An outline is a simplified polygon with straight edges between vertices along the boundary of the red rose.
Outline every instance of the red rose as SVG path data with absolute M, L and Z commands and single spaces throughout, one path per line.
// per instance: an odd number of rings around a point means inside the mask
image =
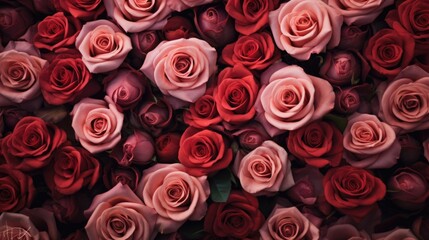
M 225 121 L 231 124 L 240 124 L 248 121 L 252 119 L 256 112 L 254 107 L 259 89 L 258 85 L 252 73 L 241 64 L 226 68 L 219 73 L 218 80 L 218 84 L 214 91 L 213 95 L 216 102 L 216 106 L 220 116 Z
M 337 210 L 358 220 L 360 220 L 370 213 L 378 208 L 376 203 L 384 198 L 386 191 L 386 185 L 379 179 L 366 170 L 350 166 L 341 166 L 343 167 L 333 168 L 328 171 L 324 177 L 323 182 L 325 197 L 328 203 L 334 206 Z
M 414 55 L 414 50 L 415 44 L 412 36 L 403 30 L 382 29 L 369 39 L 368 43 L 364 51 L 364 55 L 367 59 L 375 73 L 383 77 L 392 78 L 399 74 L 400 71 L 409 65 Z
M 62 11 L 70 13 L 73 17 L 81 19 L 87 21 L 94 20 L 105 11 L 105 8 L 102 0 L 66 0 L 68 1 L 60 0 L 53 0 L 56 9 L 60 12 Z
M 49 188 L 55 195 L 57 193 L 65 195 L 71 195 L 86 187 L 90 189 L 94 186 L 98 179 L 100 174 L 100 165 L 97 159 L 96 159 L 86 150 L 82 148 L 70 146 L 63 146 L 55 155 L 50 166 L 45 169 L 44 177 Z
M 173 40 L 181 38 L 184 38 L 197 37 L 197 35 L 195 32 L 193 25 L 190 20 L 184 17 L 180 16 L 174 16 L 169 18 L 163 28 L 163 32 L 166 39 L 167 40 Z
M 279 4 L 279 0 L 273 0 L 269 1 L 263 0 L 231 0 L 226 3 L 226 10 L 231 17 L 235 19 L 235 29 L 240 33 L 245 35 L 249 35 L 256 32 L 264 27 L 268 24 L 268 16 L 269 12 L 277 8 Z
M 247 192 L 232 191 L 226 203 L 212 203 L 209 207 L 205 218 L 204 227 L 205 231 L 218 237 L 231 237 L 239 239 L 252 238 L 259 239 L 259 229 L 263 224 L 265 220 L 264 217 L 258 208 L 259 206 L 258 199 Z
M 157 159 L 158 162 L 163 163 L 170 163 L 177 162 L 178 160 L 178 154 L 180 142 L 181 135 L 177 133 L 167 133 L 160 136 L 156 139 L 155 147 Z
M 358 51 L 360 51 L 365 43 L 368 32 L 368 26 L 366 25 L 362 26 L 358 26 L 350 25 L 352 26 L 343 25 L 343 26 L 341 30 L 341 35 L 340 42 L 338 46 L 339 49 L 349 50 L 350 49 L 354 49 Z
M 50 51 L 57 52 L 65 51 L 69 48 L 74 48 L 74 46 L 77 35 L 82 27 L 80 21 L 70 16 L 66 16 L 63 12 L 58 12 L 51 16 L 48 16 L 37 24 L 37 31 L 34 37 L 34 46 L 41 49 L 46 49 Z
M 61 145 L 66 141 L 66 133 L 52 124 L 46 123 L 40 118 L 28 116 L 21 119 L 16 125 L 12 133 L 1 139 L 0 146 L 0 150 L 6 163 L 10 164 L 20 171 L 32 171 L 47 166 L 50 162 L 52 153 Z
M 248 36 L 240 36 L 236 42 L 229 44 L 223 49 L 222 54 L 222 59 L 229 65 L 233 66 L 237 64 L 242 64 L 246 67 L 252 70 L 261 70 L 265 69 L 269 66 L 281 58 L 280 53 L 276 47 L 270 34 L 266 32 L 262 32 L 260 33 L 255 33 Z
M 132 191 L 136 191 L 138 183 L 139 183 L 141 176 L 141 171 L 136 168 L 132 166 L 124 167 L 114 164 L 110 163 L 105 165 L 103 173 L 103 182 L 106 188 L 109 189 L 113 188 L 115 186 L 119 183 L 123 185 L 128 185 L 129 187 Z
M 91 95 L 97 92 L 100 88 L 96 82 L 92 80 L 92 75 L 86 67 L 81 58 L 78 54 L 60 54 L 55 57 L 50 64 L 45 66 L 42 70 L 40 74 L 39 80 L 41 91 L 46 102 L 53 105 L 60 105 L 67 103 L 78 101 L 83 98 Z
M 33 185 L 33 181 L 31 177 L 25 174 L 18 170 L 14 169 L 11 165 L 5 164 L 0 165 L 0 212 L 16 212 L 26 207 L 30 207 L 35 194 L 35 189 Z
M 215 125 L 221 122 L 222 118 L 219 115 L 218 111 L 216 107 L 216 101 L 212 95 L 211 91 L 206 91 L 206 94 L 197 99 L 197 101 L 189 106 L 189 109 L 184 112 L 183 117 L 185 123 L 193 127 L 200 128 L 204 128 Z
M 290 153 L 312 166 L 320 168 L 329 165 L 334 166 L 334 167 L 339 165 L 341 161 L 343 153 L 343 137 L 340 131 L 331 123 L 320 121 L 316 121 L 298 129 L 290 132 L 287 142 L 287 146 Z
M 209 130 L 200 130 L 190 127 L 184 131 L 184 132 L 181 138 L 178 156 L 179 161 L 186 167 L 189 174 L 196 176 L 201 176 L 210 174 L 227 167 L 231 163 L 233 155 L 232 149 L 228 145 L 227 140 L 219 133 Z

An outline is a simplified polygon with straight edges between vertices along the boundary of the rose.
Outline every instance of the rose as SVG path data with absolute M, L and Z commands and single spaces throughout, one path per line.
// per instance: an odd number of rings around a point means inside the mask
M 234 136 L 238 138 L 238 140 L 240 147 L 244 149 L 246 151 L 250 151 L 256 148 L 262 144 L 265 141 L 270 139 L 270 137 L 263 127 L 257 122 L 252 122 L 248 124 L 240 127 L 241 128 L 236 130 L 231 134 Z
M 22 6 L 16 7 L 12 7 L 3 5 L 0 9 L 0 32 L 2 36 L 3 43 L 7 43 L 10 40 L 16 40 L 24 34 L 27 30 L 34 22 L 34 17 L 32 13 L 26 8 Z
M 213 96 L 216 103 L 217 110 L 221 118 L 225 121 L 231 124 L 238 125 L 253 119 L 256 112 L 254 106 L 258 93 L 259 87 L 252 73 L 240 64 L 233 67 L 227 67 L 219 73 L 217 86 L 214 90 Z
M 383 82 L 378 86 L 377 91 L 378 99 L 380 104 L 378 115 L 383 121 L 392 126 L 399 128 L 400 132 L 408 132 L 425 129 L 429 128 L 429 115 L 428 111 L 429 107 L 429 97 L 426 95 L 429 90 L 429 74 L 417 66 L 409 66 L 403 70 L 391 83 Z
M 351 87 L 343 89 L 339 88 L 336 89 L 335 108 L 334 106 L 335 111 L 336 111 L 341 114 L 351 114 L 355 112 L 359 109 L 361 103 L 360 96 L 356 89 L 357 88 Z
M 280 53 L 275 46 L 272 38 L 269 33 L 265 32 L 259 33 L 254 33 L 248 36 L 240 36 L 236 42 L 226 45 L 222 51 L 222 60 L 229 65 L 234 66 L 237 64 L 243 64 L 247 68 L 251 70 L 264 70 L 272 64 L 280 59 Z M 229 1 L 229 3 L 233 1 Z
M 226 138 L 219 133 L 206 129 L 200 130 L 192 127 L 188 127 L 181 136 L 178 155 L 178 159 L 186 168 L 188 173 L 196 177 L 212 174 L 227 167 L 231 162 L 233 157 L 233 153 Z
M 129 239 L 133 240 L 148 239 L 154 239 L 157 233 L 155 230 L 155 223 L 157 219 L 156 213 L 150 208 L 144 205 L 140 199 L 132 192 L 128 186 L 118 183 L 115 187 L 104 193 L 96 196 L 88 210 L 85 211 L 85 215 L 91 215 L 85 227 L 89 239 Z
M 189 109 L 184 112 L 183 117 L 185 123 L 193 127 L 198 128 L 204 128 L 215 125 L 221 122 L 222 118 L 220 117 L 216 106 L 216 102 L 213 96 L 213 92 L 210 88 L 204 95 L 197 99 L 195 103 L 192 103 L 189 107 Z
M 151 132 L 152 135 L 158 136 L 162 131 L 170 126 L 173 122 L 173 110 L 170 104 L 161 99 L 154 101 L 147 101 L 142 104 L 137 114 L 138 121 L 141 126 Z
M 346 85 L 355 84 L 366 79 L 368 72 L 369 74 L 370 69 L 369 65 L 358 51 L 351 50 L 347 51 L 337 50 L 332 51 L 328 51 L 326 55 L 325 60 L 323 64 L 320 69 L 320 73 L 321 77 L 327 80 L 332 84 L 341 86 Z
M 326 235 L 324 239 L 325 240 L 369 240 L 371 239 L 369 235 L 364 231 L 360 231 L 350 224 L 337 224 L 328 228 Z
M 428 2 L 424 0 L 410 1 L 412 0 L 406 0 L 398 3 L 397 8 L 390 10 L 385 19 L 389 26 L 397 31 L 401 31 L 398 29 L 403 29 L 412 35 L 415 40 L 416 44 L 416 52 L 421 53 L 425 53 L 429 48 L 428 44 L 429 40 L 429 28 L 425 21 L 427 21 L 428 13 L 425 11 L 429 6 Z
M 398 228 L 391 231 L 385 232 L 383 233 L 373 234 L 372 239 L 377 240 L 417 240 L 417 238 L 412 232 L 410 229 L 404 229 Z
M 396 164 L 400 155 L 401 147 L 394 130 L 391 126 L 379 120 L 375 115 L 365 114 L 359 114 L 357 113 L 349 117 L 347 125 L 344 131 L 343 145 L 345 150 L 344 155 L 345 160 L 351 165 L 355 167 L 371 169 L 384 168 L 389 168 Z
M 39 74 L 46 62 L 46 61 L 36 56 L 33 56 L 23 52 L 18 52 L 14 50 L 0 52 L 0 106 L 4 106 L 13 105 L 13 104 L 27 102 L 36 98 L 40 95 L 40 89 L 38 81 Z
M 413 222 L 412 227 L 413 233 L 417 235 L 421 239 L 427 239 L 429 236 L 428 230 L 427 232 L 426 230 L 428 225 L 429 227 L 429 218 L 426 214 L 426 216 L 423 216 L 416 218 L 417 219 Z
M 70 0 L 66 1 L 58 0 L 53 0 L 55 7 L 59 12 L 63 11 L 69 13 L 74 17 L 87 21 L 95 19 L 105 11 L 105 8 L 102 0 Z
M 424 157 L 427 158 L 425 159 L 429 161 L 429 138 L 427 139 L 422 143 L 424 152 Z
M 156 151 L 157 161 L 161 163 L 168 163 L 177 162 L 181 135 L 178 133 L 166 133 L 156 138 L 155 149 Z
M 9 211 L 13 212 L 17 212 L 25 207 L 30 207 L 36 192 L 33 183 L 33 179 L 29 176 L 14 168 L 10 165 L 6 164 L 2 164 L 0 167 L 0 195 L 2 196 L 0 200 L 0 211 L 3 212 Z
M 257 120 L 263 124 L 268 133 L 272 136 L 276 135 L 286 130 L 294 130 L 312 121 L 319 119 L 334 107 L 335 95 L 331 85 L 325 80 L 306 74 L 303 69 L 297 66 L 286 66 L 280 63 L 269 68 L 262 76 L 262 84 L 255 107 L 257 114 Z
M 341 161 L 343 152 L 343 146 L 342 141 L 343 137 L 340 131 L 331 123 L 321 121 L 317 121 L 309 124 L 296 130 L 291 131 L 287 140 L 287 147 L 291 154 L 304 161 L 310 165 L 319 168 L 329 165 L 335 167 L 339 165 Z
M 5 126 L 5 130 L 9 130 L 12 131 L 15 127 L 16 125 L 23 117 L 28 116 L 31 114 L 29 112 L 17 107 L 8 107 L 2 109 L 3 113 L 2 113 L 4 121 Z
M 116 25 L 109 21 L 105 20 L 98 20 L 85 23 L 76 39 L 76 47 L 82 55 L 82 59 L 85 64 L 91 73 L 101 73 L 113 70 L 120 66 L 132 48 L 131 41 L 129 37 L 123 33 Z
M 216 61 L 217 55 L 215 49 L 210 46 L 204 41 L 194 38 L 189 39 L 179 39 L 171 41 L 165 41 L 160 43 L 155 49 L 148 53 L 144 62 L 140 70 L 156 85 L 165 96 L 169 96 L 187 102 L 194 102 L 206 92 L 206 84 L 209 79 L 217 70 Z
M 314 240 L 319 239 L 319 229 L 304 216 L 296 207 L 292 207 L 286 208 L 279 207 L 275 208 L 259 231 L 262 239 L 310 239 Z
M 258 233 L 259 228 L 261 227 L 265 220 L 264 216 L 258 208 L 259 204 L 257 198 L 248 193 L 243 191 L 233 190 L 225 203 L 219 203 L 215 202 L 210 205 L 204 222 L 204 230 L 209 233 L 217 237 L 230 237 L 240 239 L 249 239 L 253 237 L 257 239 L 259 234 Z
M 200 220 L 204 217 L 207 208 L 206 201 L 209 197 L 210 191 L 209 185 L 206 176 L 196 177 L 187 174 L 184 166 L 180 164 L 158 164 L 143 171 L 143 177 L 138 187 L 138 195 L 143 199 L 146 206 L 155 209 L 159 216 L 156 222 L 158 230 L 164 234 L 175 232 L 186 220 Z
M 343 18 L 338 11 L 320 0 L 315 1 L 311 0 L 293 0 L 281 5 L 277 10 L 270 12 L 269 17 L 269 22 L 275 42 L 280 49 L 285 51 L 298 60 L 308 60 L 313 53 L 318 54 L 326 49 L 335 48 L 339 43 Z
M 360 27 L 352 25 L 348 26 L 347 25 L 343 25 L 341 31 L 341 35 L 340 42 L 338 46 L 338 48 L 345 50 L 352 49 L 359 51 L 361 50 L 365 42 L 366 42 L 366 38 L 368 33 L 368 29 L 367 25 L 361 26 Z
M 84 187 L 90 189 L 95 185 L 100 175 L 100 165 L 97 159 L 96 159 L 88 152 L 84 149 L 71 146 L 64 146 L 58 150 L 54 156 L 50 166 L 45 169 L 44 176 L 47 185 L 54 195 L 60 194 L 61 195 L 72 195 L 84 188 Z
M 129 187 L 132 191 L 136 191 L 139 180 L 140 182 L 141 175 L 141 171 L 136 168 L 132 166 L 123 167 L 119 165 L 107 164 L 106 164 L 104 168 L 103 175 L 103 182 L 106 188 L 109 189 L 113 188 L 113 187 L 119 183 L 123 185 L 128 185 Z
M 371 0 L 357 3 L 352 0 L 328 0 L 328 4 L 337 10 L 344 18 L 344 22 L 348 25 L 354 24 L 359 26 L 372 23 L 377 17 L 379 15 L 382 13 L 383 9 L 394 3 L 394 0 Z
M 0 140 L 0 150 L 6 163 L 10 164 L 16 169 L 27 172 L 42 168 L 48 165 L 51 159 L 53 152 L 66 141 L 66 133 L 52 124 L 46 123 L 40 118 L 27 116 L 21 119 L 16 125 L 12 133 Z
M 240 33 L 244 35 L 249 35 L 254 33 L 258 31 L 264 27 L 268 24 L 268 16 L 269 12 L 277 8 L 279 4 L 278 0 L 271 1 L 257 0 L 233 0 L 226 3 L 225 9 L 228 13 L 235 21 L 235 29 Z
M 34 44 L 36 48 L 42 49 L 46 49 L 50 51 L 57 52 L 61 52 L 65 51 L 69 48 L 73 48 L 77 36 L 81 28 L 81 24 L 79 20 L 70 16 L 66 16 L 63 12 L 58 12 L 53 15 L 47 17 L 37 24 L 37 31 L 34 37 Z
M 98 153 L 113 148 L 121 139 L 121 133 L 124 117 L 123 113 L 119 112 L 112 100 L 107 95 L 104 101 L 102 100 L 87 98 L 83 99 L 75 105 L 70 115 L 72 116 L 72 129 L 73 127 L 77 139 L 85 149 L 92 153 Z
M 146 91 L 146 87 L 145 80 L 141 73 L 132 70 L 124 69 L 119 69 L 116 73 L 109 75 L 105 80 L 105 90 L 107 95 L 118 105 L 125 110 L 132 108 L 141 100 L 144 95 Z
M 143 63 L 147 53 L 152 50 L 158 45 L 161 40 L 161 34 L 157 31 L 151 30 L 153 31 L 143 31 L 138 33 L 134 33 L 130 34 L 130 36 L 132 43 L 133 49 L 132 47 L 131 53 L 128 57 L 129 61 L 130 59 L 130 64 L 136 69 L 138 69 Z
M 314 205 L 318 201 L 322 200 L 323 190 L 322 182 L 323 180 L 323 176 L 318 169 L 307 165 L 306 167 L 293 170 L 293 176 L 295 183 L 289 190 L 288 188 L 287 194 L 288 198 L 295 202 L 300 203 L 307 205 Z
M 91 202 L 91 198 L 85 194 L 81 194 L 77 193 L 72 195 L 66 196 L 59 199 L 51 200 L 46 201 L 43 205 L 43 208 L 49 211 L 53 212 L 56 219 L 62 223 L 74 223 L 78 224 L 83 222 L 85 220 L 83 212 L 89 206 Z
M 363 54 L 370 64 L 374 72 L 379 75 L 390 79 L 396 76 L 404 68 L 409 65 L 414 55 L 414 49 L 415 45 L 414 40 L 411 35 L 404 31 L 397 31 L 390 29 L 382 29 L 373 35 L 369 40 L 364 50 Z
M 82 99 L 91 95 L 99 90 L 99 86 L 92 79 L 92 75 L 88 70 L 78 54 L 59 54 L 54 58 L 50 64 L 44 67 L 40 73 L 39 82 L 42 94 L 46 102 L 53 105 L 60 105 Z
M 390 195 L 392 201 L 398 206 L 404 209 L 412 211 L 420 209 L 425 206 L 425 202 L 429 197 L 429 167 L 426 163 L 419 162 L 415 164 L 408 167 L 397 169 L 389 180 L 388 185 L 389 190 L 391 190 Z
M 409 165 L 412 163 L 416 162 L 421 159 L 422 153 L 422 143 L 416 140 L 415 138 L 408 134 L 398 135 L 398 139 L 401 146 L 400 160 L 401 162 L 407 164 L 405 165 Z M 425 141 L 424 143 L 423 141 L 423 148 L 425 148 L 426 149 L 425 144 L 429 143 L 429 141 Z M 426 152 L 427 150 L 425 150 L 425 154 Z
M 140 131 L 134 131 L 134 133 L 128 137 L 123 145 L 117 145 L 113 150 L 112 154 L 113 156 L 121 166 L 128 166 L 131 164 L 144 165 L 150 163 L 155 152 L 154 147 L 154 143 L 152 137 L 148 134 L 144 132 Z
M 332 168 L 327 172 L 323 179 L 324 193 L 327 202 L 333 206 L 342 213 L 350 216 L 358 220 L 362 219 L 372 211 L 376 210 L 378 207 L 376 202 L 384 198 L 386 191 L 386 187 L 382 181 L 366 170 L 350 166 L 341 166 L 343 167 Z
M 233 19 L 225 10 L 225 6 L 222 4 L 211 4 L 198 8 L 194 8 L 194 21 L 196 28 L 198 32 L 204 40 L 208 42 L 212 46 L 221 48 L 227 44 L 233 42 L 237 37 L 237 33 L 234 28 L 234 24 Z
M 57 226 L 54 215 L 52 212 L 47 210 L 43 208 L 33 208 L 29 209 L 25 208 L 20 213 L 25 215 L 29 217 L 29 219 L 39 231 L 41 235 L 41 239 L 45 238 L 46 239 L 58 239 L 60 238 L 60 234 L 58 229 Z
M 164 25 L 163 30 L 164 35 L 166 40 L 173 40 L 181 38 L 184 38 L 197 37 L 197 35 L 195 32 L 194 27 L 190 20 L 187 18 L 180 16 L 173 16 L 169 18 L 168 17 L 167 23 Z

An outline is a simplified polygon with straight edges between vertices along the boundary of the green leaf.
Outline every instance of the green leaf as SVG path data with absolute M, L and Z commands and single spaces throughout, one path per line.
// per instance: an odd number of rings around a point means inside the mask
M 332 114 L 328 114 L 324 116 L 325 121 L 326 120 L 328 120 L 334 123 L 338 129 L 343 133 L 346 127 L 348 122 L 347 118 L 339 116 Z
M 356 85 L 360 82 L 360 78 L 355 78 L 355 74 L 353 73 L 351 80 L 351 85 Z
M 205 235 L 204 226 L 203 221 L 187 221 L 179 230 L 180 235 L 185 239 L 191 239 L 189 240 L 198 239 L 202 239 Z
M 211 193 L 210 196 L 212 201 L 217 202 L 226 202 L 228 198 L 231 191 L 231 179 L 232 175 L 228 169 L 224 169 L 220 171 L 217 174 L 210 178 L 209 179 L 210 189 Z

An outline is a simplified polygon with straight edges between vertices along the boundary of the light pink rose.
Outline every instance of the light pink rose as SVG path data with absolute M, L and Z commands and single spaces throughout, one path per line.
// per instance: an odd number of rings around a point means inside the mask
M 130 38 L 125 34 L 113 23 L 107 20 L 95 20 L 97 21 L 88 22 L 84 25 L 76 39 L 76 47 L 82 55 L 82 59 L 85 64 L 91 73 L 100 73 L 113 70 L 119 67 L 126 57 L 129 51 L 131 51 L 132 47 Z
M 398 128 L 399 133 L 405 133 L 420 130 L 429 129 L 429 74 L 419 67 L 414 65 L 405 68 L 401 72 L 392 82 L 383 82 L 377 87 L 377 92 L 379 103 L 379 110 L 378 115 L 383 121 L 396 128 Z
M 111 149 L 121 140 L 121 133 L 124 117 L 123 113 L 119 112 L 114 102 L 106 95 L 105 101 L 96 99 L 87 98 L 83 99 L 75 105 L 71 113 L 72 119 L 72 126 L 75 132 L 76 138 L 86 150 L 92 153 L 96 153 Z
M 427 139 L 422 143 L 423 145 L 424 153 L 424 157 L 427 158 L 425 159 L 429 161 L 429 138 Z
M 18 104 L 32 100 L 33 100 L 41 95 L 40 87 L 38 81 L 39 73 L 47 61 L 36 56 L 30 55 L 24 52 L 20 52 L 13 50 L 9 50 L 0 53 L 0 107 Z
M 299 60 L 308 60 L 313 53 L 317 54 L 323 51 L 327 48 L 334 48 L 340 43 L 341 27 L 343 22 L 343 18 L 337 10 L 329 6 L 321 0 L 292 0 L 281 5 L 277 10 L 270 12 L 269 17 L 269 23 L 273 33 L 273 37 L 278 47 Z
M 256 196 L 265 195 L 272 195 L 280 191 L 284 191 L 294 185 L 294 181 L 291 170 L 291 163 L 288 159 L 288 155 L 285 149 L 270 140 L 261 143 L 263 144 L 250 152 L 241 159 L 237 158 L 235 160 L 233 168 L 234 172 L 238 178 L 244 190 Z
M 155 230 L 155 224 L 157 217 L 156 212 L 152 209 L 144 205 L 143 203 L 128 186 L 118 183 L 115 187 L 106 192 L 95 197 L 89 209 L 85 211 L 85 214 L 90 217 L 85 227 L 89 239 L 124 239 L 131 240 L 154 239 L 157 234 Z
M 317 227 L 312 223 L 295 207 L 284 208 L 280 207 L 276 207 L 267 219 L 266 221 L 259 231 L 261 235 L 261 239 L 265 240 L 276 239 L 301 240 L 299 239 L 318 240 L 319 238 L 319 231 Z
M 353 225 L 347 224 L 337 224 L 339 225 L 334 225 L 328 228 L 326 235 L 323 239 L 324 240 L 371 240 L 370 236 L 364 231 L 360 231 L 356 229 Z
M 344 157 L 349 164 L 355 167 L 371 169 L 384 168 L 389 168 L 396 164 L 401 152 L 401 146 L 395 132 L 391 126 L 379 120 L 375 115 L 356 113 L 349 117 L 348 122 L 343 134 Z
M 399 228 L 388 232 L 383 233 L 373 234 L 372 239 L 375 240 L 418 240 L 418 238 L 414 235 L 410 229 L 403 229 Z
M 216 72 L 217 68 L 216 62 L 217 56 L 217 51 L 206 42 L 196 38 L 185 39 L 180 39 L 161 42 L 156 48 L 148 53 L 144 62 L 140 70 L 157 86 L 164 95 L 173 97 L 184 102 L 194 102 L 206 92 L 206 84 L 210 77 Z
M 372 23 L 383 10 L 386 7 L 393 4 L 395 0 L 368 0 L 364 1 L 348 0 L 328 0 L 328 5 L 332 6 L 333 8 L 337 9 L 344 18 L 344 22 L 348 25 L 355 25 L 360 26 Z
M 294 130 L 299 128 L 312 121 L 320 119 L 331 110 L 333 109 L 335 100 L 335 94 L 331 85 L 326 80 L 306 74 L 303 69 L 297 66 L 288 66 L 283 63 L 278 63 L 269 68 L 262 76 L 261 82 L 262 86 L 259 92 L 255 107 L 257 114 L 256 118 L 264 127 L 271 136 L 277 135 L 287 130 Z
M 205 215 L 207 208 L 206 200 L 208 199 L 210 192 L 208 181 L 206 176 L 199 177 L 195 177 L 188 174 L 185 167 L 181 164 L 156 164 L 156 165 L 143 171 L 143 177 L 138 186 L 137 194 L 142 198 L 147 206 L 154 209 L 159 215 L 156 223 L 159 230 L 162 234 L 175 232 L 185 221 L 190 220 L 196 221 L 202 219 Z

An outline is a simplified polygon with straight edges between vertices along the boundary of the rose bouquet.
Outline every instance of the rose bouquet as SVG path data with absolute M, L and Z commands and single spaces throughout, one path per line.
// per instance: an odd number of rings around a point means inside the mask
M 23 239 L 119 239 L 136 240 L 169 239 L 308 239 L 316 240 L 379 239 L 408 239 L 429 240 L 429 4 L 426 0 L 45 0 L 0 0 L 0 240 Z

